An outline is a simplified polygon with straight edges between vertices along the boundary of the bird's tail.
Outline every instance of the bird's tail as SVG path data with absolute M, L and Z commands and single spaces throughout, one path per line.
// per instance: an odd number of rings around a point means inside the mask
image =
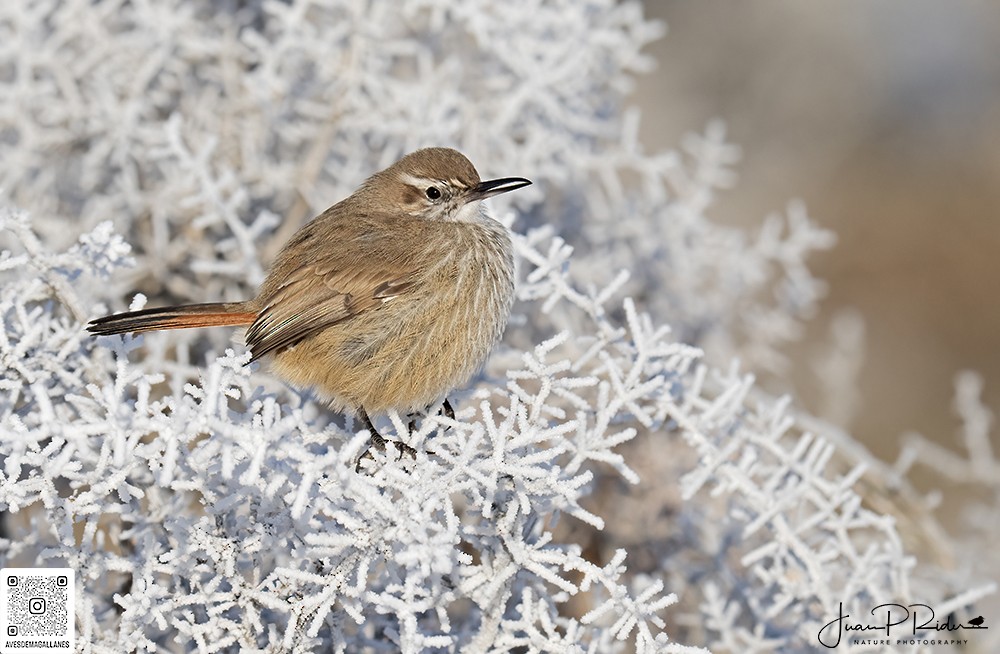
M 138 333 L 150 331 L 215 326 L 227 326 L 248 325 L 256 319 L 257 313 L 249 308 L 245 302 L 237 303 L 211 303 L 154 308 L 115 314 L 96 319 L 90 322 L 87 328 L 90 332 L 100 335 L 120 334 L 129 332 Z

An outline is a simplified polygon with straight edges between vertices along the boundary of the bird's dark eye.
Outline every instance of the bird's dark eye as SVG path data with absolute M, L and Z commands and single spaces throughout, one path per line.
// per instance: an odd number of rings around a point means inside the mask
M 441 198 L 442 194 L 440 190 L 436 187 L 432 186 L 425 190 L 426 197 L 431 200 L 437 200 Z

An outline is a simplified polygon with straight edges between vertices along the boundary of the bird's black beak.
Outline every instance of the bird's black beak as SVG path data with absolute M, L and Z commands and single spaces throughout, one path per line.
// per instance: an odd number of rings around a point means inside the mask
M 469 191 L 469 201 L 480 200 L 524 187 L 531 184 L 531 181 L 523 178 L 514 177 L 483 181 Z

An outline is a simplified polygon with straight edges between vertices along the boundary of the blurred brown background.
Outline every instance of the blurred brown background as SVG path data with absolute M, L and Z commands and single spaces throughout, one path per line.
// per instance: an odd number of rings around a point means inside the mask
M 1000 4 L 962 0 L 841 0 L 835 3 L 803 3 L 796 0 L 720 1 L 647 0 L 647 15 L 667 21 L 668 35 L 649 49 L 659 62 L 659 70 L 638 79 L 634 100 L 643 110 L 643 134 L 649 150 L 674 147 L 685 131 L 700 130 L 711 117 L 724 119 L 732 142 L 744 149 L 736 186 L 722 196 L 711 218 L 727 223 L 754 226 L 768 213 L 783 210 L 789 198 L 803 198 L 814 220 L 838 233 L 838 246 L 812 260 L 813 273 L 829 282 L 829 293 L 804 342 L 796 349 L 794 379 L 804 406 L 822 413 L 824 398 L 808 361 L 828 340 L 830 320 L 840 309 L 856 307 L 866 321 L 865 358 L 859 381 L 861 405 L 847 427 L 882 458 L 895 459 L 901 434 L 912 429 L 940 442 L 954 443 L 960 425 L 951 408 L 955 372 L 974 368 L 985 376 L 985 400 L 995 411 L 1000 405 L 1000 110 Z

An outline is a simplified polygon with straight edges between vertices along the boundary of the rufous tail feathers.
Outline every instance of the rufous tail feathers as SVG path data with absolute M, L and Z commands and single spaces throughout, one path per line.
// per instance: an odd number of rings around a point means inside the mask
M 87 328 L 90 332 L 100 335 L 120 334 L 129 332 L 136 333 L 160 330 L 218 326 L 228 326 L 247 325 L 253 322 L 257 316 L 256 312 L 248 311 L 244 303 L 209 303 L 155 308 L 115 314 L 96 319 L 90 322 Z

